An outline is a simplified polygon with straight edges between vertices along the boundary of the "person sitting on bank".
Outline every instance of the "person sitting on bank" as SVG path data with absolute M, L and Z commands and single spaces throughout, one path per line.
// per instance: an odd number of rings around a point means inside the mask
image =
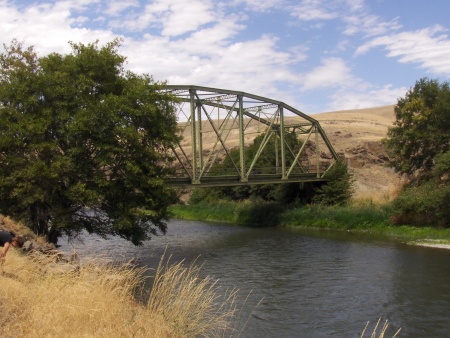
M 9 233 L 10 232 L 4 231 L 0 231 L 0 244 L 3 248 L 3 250 L 0 250 L 0 260 L 4 260 L 8 251 L 10 246 L 22 248 L 24 241 L 21 236 L 14 236 Z

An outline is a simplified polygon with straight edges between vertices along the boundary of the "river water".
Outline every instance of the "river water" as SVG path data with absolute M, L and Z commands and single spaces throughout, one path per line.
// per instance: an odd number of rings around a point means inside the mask
M 83 256 L 99 254 L 127 258 L 135 257 L 140 264 L 155 268 L 166 248 L 172 262 L 196 260 L 204 264 L 201 270 L 203 274 L 219 279 L 219 286 L 224 289 L 239 288 L 240 301 L 247 300 L 241 311 L 239 326 L 244 328 L 239 337 L 359 337 L 367 321 L 371 322 L 371 329 L 379 318 L 388 319 L 391 326 L 385 337 L 391 337 L 398 328 L 402 328 L 399 337 L 450 337 L 450 250 L 425 248 L 408 245 L 400 242 L 367 235 L 357 235 L 344 232 L 291 231 L 274 228 L 250 228 L 221 224 L 175 220 L 168 224 L 168 235 L 156 237 L 140 248 L 120 239 L 104 240 L 94 236 L 86 236 L 84 242 L 71 244 Z M 71 250 L 69 245 L 61 242 L 63 250 Z

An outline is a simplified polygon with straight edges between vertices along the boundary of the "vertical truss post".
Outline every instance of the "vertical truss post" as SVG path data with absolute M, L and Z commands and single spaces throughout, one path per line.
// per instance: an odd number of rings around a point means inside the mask
M 319 139 L 319 132 L 318 127 L 316 122 L 314 126 L 315 130 L 315 134 L 316 150 L 316 172 L 317 178 L 320 178 L 320 171 L 319 173 L 320 167 L 320 161 L 319 163 L 320 158 Z
M 279 166 L 279 159 L 278 142 L 278 137 L 279 136 L 275 135 L 275 174 L 278 174 L 280 169 Z
M 285 149 L 285 136 L 284 119 L 284 115 L 283 106 L 279 105 L 279 109 L 278 107 L 280 118 L 280 127 L 279 125 L 280 131 L 280 137 L 281 163 L 281 167 L 282 175 L 281 179 L 285 179 L 287 178 L 286 174 L 286 170 Z
M 191 127 L 191 140 L 192 162 L 192 184 L 200 184 L 200 183 L 197 177 L 197 166 L 198 168 L 197 159 L 197 142 L 196 137 L 197 129 L 196 131 L 195 104 L 195 90 L 193 89 L 189 89 L 190 97 L 190 105 Z
M 197 106 L 198 126 L 198 133 L 197 137 L 198 141 L 198 153 L 199 159 L 198 163 L 199 169 L 199 175 L 203 168 L 203 145 L 202 138 L 203 134 L 202 127 L 201 106 L 202 103 L 199 101 L 197 101 Z M 199 181 L 202 177 L 198 177 Z
M 239 105 L 239 136 L 240 158 L 240 180 L 241 182 L 245 182 L 249 181 L 245 174 L 245 157 L 244 150 L 245 152 L 244 141 L 244 120 L 243 97 L 242 95 L 238 95 Z

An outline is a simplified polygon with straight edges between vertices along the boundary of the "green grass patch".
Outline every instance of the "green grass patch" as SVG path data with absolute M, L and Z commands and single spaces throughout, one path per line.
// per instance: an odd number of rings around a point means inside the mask
M 284 212 L 280 218 L 280 225 L 287 227 L 309 227 L 333 229 L 366 229 L 380 227 L 385 227 L 389 225 L 389 207 L 372 204 L 347 205 L 343 206 L 330 206 L 315 204 L 288 209 Z
M 268 226 L 277 226 L 279 223 L 279 218 L 283 211 L 282 206 L 274 202 L 264 202 L 262 201 L 255 203 L 248 201 L 239 202 L 227 201 L 219 201 L 215 203 L 202 203 L 191 205 L 174 205 L 169 208 L 174 218 L 178 218 L 190 220 L 208 221 L 212 221 L 230 223 L 242 225 L 257 226 L 263 227 Z
M 450 244 L 450 228 L 418 227 L 405 225 L 399 226 L 391 224 L 390 219 L 392 211 L 390 206 L 370 203 L 358 203 L 342 206 L 311 205 L 285 208 L 277 203 L 269 202 L 257 202 L 245 201 L 241 202 L 219 201 L 214 203 L 189 205 L 174 205 L 170 209 L 174 218 L 203 221 L 210 221 L 230 223 L 239 225 L 256 226 L 279 226 L 292 229 L 300 228 L 353 231 L 358 232 L 365 232 L 369 231 L 374 234 L 378 234 L 407 241 L 417 241 L 431 240 L 435 243 L 444 244 Z

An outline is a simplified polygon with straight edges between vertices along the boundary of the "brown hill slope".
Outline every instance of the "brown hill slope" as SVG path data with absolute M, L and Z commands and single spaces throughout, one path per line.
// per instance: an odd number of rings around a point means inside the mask
M 388 129 L 393 123 L 395 119 L 394 110 L 394 105 L 380 107 L 355 110 L 329 112 L 312 115 L 312 117 L 318 120 L 337 152 L 344 155 L 349 161 L 350 166 L 354 171 L 356 181 L 355 186 L 355 198 L 370 198 L 378 200 L 391 198 L 400 184 L 400 177 L 391 170 L 385 166 L 387 158 L 384 148 L 381 141 L 386 135 Z

